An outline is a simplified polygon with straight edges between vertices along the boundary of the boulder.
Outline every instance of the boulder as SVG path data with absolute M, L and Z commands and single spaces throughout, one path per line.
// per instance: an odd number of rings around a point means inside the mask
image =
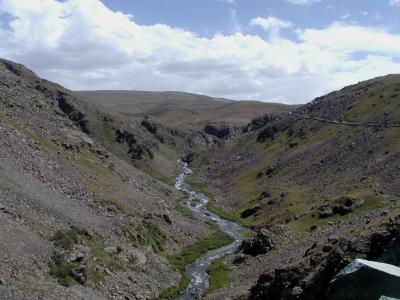
M 342 197 L 333 204 L 324 204 L 318 207 L 317 206 L 317 211 L 319 218 L 326 218 L 330 217 L 334 215 L 341 215 L 343 216 L 352 212 L 357 208 L 363 205 L 365 200 L 356 198 L 353 197 L 345 196 L 343 197 Z
M 254 206 L 256 207 L 252 207 L 245 210 L 241 213 L 241 217 L 243 218 L 247 218 L 255 214 L 261 207 L 259 206 Z
M 278 119 L 280 117 L 272 114 L 265 114 L 265 115 L 258 117 L 252 120 L 243 130 L 243 132 L 248 132 L 255 131 Z
M 206 133 L 212 136 L 214 136 L 220 139 L 224 139 L 224 140 L 228 139 L 234 135 L 240 130 L 236 127 L 228 124 L 222 124 L 210 123 L 205 126 L 203 130 Z
M 265 232 L 259 232 L 255 237 L 251 239 L 247 239 L 243 241 L 239 249 L 239 251 L 241 251 L 245 254 L 253 256 L 258 256 L 256 255 L 264 254 L 271 250 L 273 247 L 273 242 L 271 237 Z
M 76 268 L 71 271 L 71 275 L 73 276 L 76 281 L 83 285 L 85 285 L 88 280 L 89 280 L 90 276 L 90 271 L 88 265 L 82 265 L 77 268 Z
M 136 249 L 129 249 L 131 250 L 126 250 L 119 253 L 117 257 L 121 262 L 132 264 L 138 267 L 144 267 L 147 263 L 148 259 L 144 253 Z
M 146 119 L 141 122 L 141 125 L 147 129 L 150 133 L 155 134 L 157 133 L 157 125 L 149 120 L 147 119 Z
M 329 299 L 334 300 L 357 300 L 355 299 L 373 300 L 378 299 L 382 296 L 397 298 L 400 298 L 400 268 L 393 265 L 360 259 L 357 259 L 347 266 L 340 272 L 336 276 L 329 284 L 328 295 Z
M 166 223 L 169 223 L 167 224 L 172 225 L 172 221 L 170 216 L 167 214 L 163 214 L 163 217 Z
M 364 204 L 364 200 L 363 199 L 359 199 L 352 197 L 345 196 L 341 198 L 340 198 L 337 203 L 333 208 L 333 214 L 336 214 L 345 215 L 352 212 L 357 208 Z
M 111 246 L 104 248 L 105 252 L 110 255 L 116 255 L 120 252 L 118 247 L 114 246 Z
M 269 191 L 265 190 L 263 191 L 262 191 L 258 198 L 260 200 L 271 197 L 271 193 Z
M 77 245 L 67 257 L 66 260 L 68 262 L 76 262 L 85 261 L 89 258 L 90 254 L 90 248 L 84 245 Z
M 331 207 L 327 206 L 320 206 L 318 209 L 319 218 L 327 218 L 334 215 L 333 210 Z

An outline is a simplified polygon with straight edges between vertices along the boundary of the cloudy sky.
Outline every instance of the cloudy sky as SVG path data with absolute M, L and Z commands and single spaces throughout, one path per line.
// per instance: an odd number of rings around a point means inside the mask
M 253 99 L 267 101 L 291 103 L 304 103 L 322 94 L 362 80 L 391 73 L 400 73 L 400 0 L 156 0 L 0 0 L 0 56 L 25 64 L 41 76 L 75 90 L 92 89 L 179 90 L 237 99 Z

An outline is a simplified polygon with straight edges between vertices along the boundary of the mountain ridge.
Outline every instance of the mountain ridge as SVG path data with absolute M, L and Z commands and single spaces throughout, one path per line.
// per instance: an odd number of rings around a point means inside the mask
M 103 105 L 119 112 L 137 117 L 149 116 L 167 124 L 172 124 L 176 126 L 186 125 L 190 128 L 194 127 L 199 128 L 203 127 L 207 122 L 211 122 L 217 120 L 220 122 L 232 123 L 238 125 L 244 125 L 253 118 L 267 112 L 286 113 L 299 106 L 293 105 L 293 106 L 276 103 L 269 103 L 257 101 L 239 101 L 183 92 L 157 92 L 135 91 L 82 91 L 78 92 L 91 102 Z

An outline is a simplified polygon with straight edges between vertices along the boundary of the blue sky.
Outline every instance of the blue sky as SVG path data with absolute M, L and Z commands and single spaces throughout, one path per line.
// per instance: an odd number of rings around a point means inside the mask
M 273 16 L 290 21 L 300 27 L 306 28 L 311 27 L 322 27 L 327 26 L 333 22 L 344 19 L 368 26 L 386 26 L 399 31 L 400 19 L 400 8 L 391 7 L 389 0 L 358 0 L 354 1 L 344 0 L 325 0 L 309 5 L 295 5 L 289 1 L 275 0 L 236 0 L 233 4 L 222 0 L 140 0 L 102 0 L 106 5 L 114 10 L 120 11 L 131 14 L 137 23 L 150 25 L 156 23 L 162 23 L 190 30 L 201 35 L 211 35 L 216 32 L 231 33 L 233 29 L 232 10 L 236 11 L 237 22 L 243 25 L 243 30 L 251 32 L 256 29 L 247 26 L 251 19 L 258 16 L 264 17 Z
M 73 90 L 91 89 L 177 90 L 235 99 L 251 99 L 274 102 L 305 103 L 320 95 L 373 77 L 400 72 L 400 0 L 373 0 L 355 1 L 335 0 L 111 0 L 0 0 L 0 56 L 25 64 L 44 78 L 57 82 Z

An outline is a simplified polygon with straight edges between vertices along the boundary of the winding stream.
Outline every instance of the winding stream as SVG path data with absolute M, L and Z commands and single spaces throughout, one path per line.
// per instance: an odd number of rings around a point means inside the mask
M 193 173 L 186 163 L 180 162 L 182 169 L 181 174 L 177 177 L 175 186 L 177 189 L 188 193 L 189 197 L 181 202 L 181 205 L 188 207 L 193 212 L 193 216 L 197 219 L 204 222 L 213 221 L 217 223 L 222 231 L 234 238 L 234 242 L 229 245 L 210 251 L 203 256 L 199 258 L 192 264 L 186 268 L 186 272 L 192 280 L 185 292 L 176 299 L 182 300 L 201 299 L 202 294 L 209 287 L 209 277 L 206 271 L 213 261 L 226 255 L 234 253 L 243 240 L 243 237 L 239 234 L 250 230 L 247 228 L 242 226 L 237 223 L 222 218 L 206 209 L 209 198 L 205 195 L 195 190 L 188 184 L 184 181 Z

